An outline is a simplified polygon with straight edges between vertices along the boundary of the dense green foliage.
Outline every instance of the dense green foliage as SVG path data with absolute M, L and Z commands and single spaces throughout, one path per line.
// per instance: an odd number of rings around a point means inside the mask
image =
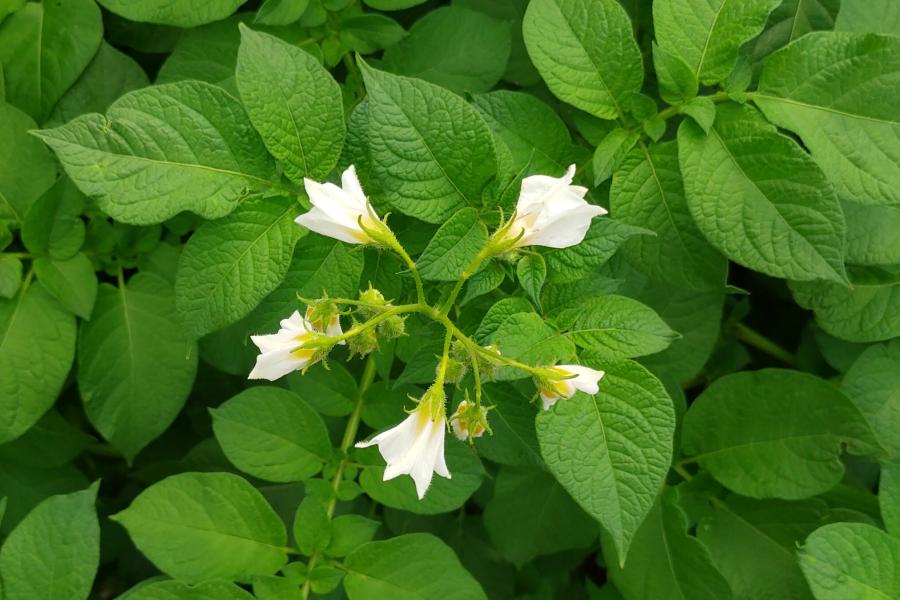
M 889 0 L 0 0 L 0 600 L 260 600 L 335 599 L 836 600 L 900 599 L 900 8 Z

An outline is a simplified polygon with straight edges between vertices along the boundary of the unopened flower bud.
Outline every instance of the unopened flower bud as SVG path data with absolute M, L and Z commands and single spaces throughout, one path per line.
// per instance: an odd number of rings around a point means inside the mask
M 374 351 L 378 346 L 378 341 L 377 334 L 374 328 L 368 328 L 349 338 L 348 345 L 351 357 L 355 355 L 363 357 Z M 357 324 L 354 321 L 354 326 Z
M 453 359 L 448 357 L 444 371 L 444 378 L 447 383 L 454 384 L 462 380 L 467 372 L 467 367 L 465 362 Z M 440 369 L 440 364 L 437 368 Z
M 378 329 L 379 334 L 388 340 L 404 336 L 405 334 L 405 318 L 399 315 L 394 315 L 379 324 Z
M 359 300 L 361 304 L 357 309 L 361 316 L 367 320 L 383 312 L 384 308 L 389 306 L 389 304 L 380 291 L 374 288 L 370 287 L 366 290 L 359 293 Z
M 482 406 L 477 406 L 473 403 L 466 400 L 462 400 L 450 421 L 451 427 L 456 437 L 462 441 L 470 440 L 476 438 L 481 437 L 485 431 L 490 431 L 487 415 L 489 409 Z
M 343 334 L 340 323 L 340 315 L 338 307 L 328 298 L 317 300 L 308 305 L 305 316 L 306 320 L 317 330 L 331 337 L 336 337 Z

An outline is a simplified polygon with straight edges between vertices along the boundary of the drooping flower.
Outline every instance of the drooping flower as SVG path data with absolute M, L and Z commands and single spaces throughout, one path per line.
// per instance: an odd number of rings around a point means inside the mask
M 413 479 L 418 497 L 421 501 L 429 487 L 434 473 L 450 479 L 451 475 L 444 460 L 444 447 L 446 424 L 444 405 L 444 393 L 442 387 L 432 386 L 425 394 L 416 409 L 401 423 L 367 441 L 357 442 L 356 448 L 365 448 L 376 444 L 387 465 L 382 479 L 386 481 L 408 473 Z
M 295 370 L 301 370 L 314 363 L 322 356 L 322 349 L 306 346 L 309 342 L 323 334 L 296 310 L 290 317 L 281 321 L 279 331 L 275 334 L 251 336 L 251 340 L 260 350 L 255 366 L 248 376 L 249 379 L 265 379 L 273 381 Z M 340 335 L 340 321 L 335 325 L 330 322 L 328 328 Z
M 579 244 L 584 238 L 590 226 L 593 217 L 606 214 L 607 210 L 599 206 L 590 204 L 583 198 L 589 189 L 572 184 L 576 168 L 573 163 L 562 177 L 558 178 L 541 175 L 530 176 L 523 179 L 515 213 L 511 221 L 501 228 L 494 242 L 505 250 L 529 246 L 543 246 L 555 248 L 563 248 Z
M 461 441 L 465 441 L 471 438 L 476 438 L 480 437 L 489 429 L 487 419 L 488 408 L 477 406 L 467 400 L 462 400 L 458 406 L 456 411 L 450 421 L 451 427 L 456 437 Z
M 541 397 L 543 404 L 543 409 L 547 410 L 551 407 L 560 399 L 570 399 L 578 390 L 594 396 L 599 390 L 599 381 L 605 375 L 604 371 L 578 365 L 559 365 L 549 368 L 548 376 L 544 377 L 539 384 Z
M 305 178 L 304 185 L 313 207 L 310 211 L 297 217 L 295 222 L 319 234 L 353 244 L 369 244 L 375 242 L 366 230 L 373 231 L 380 230 L 383 225 L 364 193 L 355 171 L 355 167 L 351 165 L 341 175 L 341 188 L 332 183 L 321 183 Z

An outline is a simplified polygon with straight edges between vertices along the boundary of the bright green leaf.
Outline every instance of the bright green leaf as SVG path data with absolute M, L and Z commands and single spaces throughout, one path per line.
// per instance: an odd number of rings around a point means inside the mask
M 74 359 L 76 330 L 75 318 L 52 298 L 39 283 L 34 283 L 11 300 L 0 299 L 0 373 L 4 373 L 0 380 L 0 443 L 5 443 L 18 437 L 31 427 L 53 405 L 63 386 Z
M 691 121 L 684 121 L 679 130 L 679 155 L 688 205 L 697 225 L 711 243 L 734 261 L 771 276 L 799 280 L 827 279 L 838 282 L 846 282 L 843 260 L 845 225 L 840 203 L 821 169 L 793 140 L 781 134 L 752 109 L 732 104 L 722 104 L 719 108 L 715 124 L 708 135 Z
M 623 115 L 632 95 L 640 90 L 643 80 L 643 71 L 640 51 L 633 37 L 631 24 L 626 12 L 616 0 L 534 0 L 528 6 L 523 25 L 523 32 L 528 52 L 542 77 L 552 92 L 563 101 L 603 119 L 614 119 Z
M 409 599 L 442 598 L 449 600 L 479 600 L 487 598 L 477 581 L 462 567 L 455 553 L 438 538 L 429 534 L 418 533 L 404 535 L 384 541 L 371 542 L 358 548 L 348 556 L 344 564 L 347 574 L 343 585 L 350 600 L 383 600 L 388 597 Z
M 446 281 L 455 281 L 460 277 L 488 240 L 488 231 L 479 218 L 478 212 L 473 208 L 465 208 L 456 213 L 439 228 L 417 261 L 417 266 L 422 277 L 427 280 Z
M 85 255 L 80 253 L 67 260 L 55 260 L 44 258 L 39 258 L 34 261 L 33 266 L 35 274 L 46 290 L 67 309 L 77 316 L 86 320 L 90 319 L 97 293 L 98 284 L 93 265 Z
M 114 219 L 132 224 L 157 224 L 187 209 L 207 218 L 218 218 L 227 214 L 254 189 L 267 189 L 274 170 L 272 161 L 238 101 L 219 87 L 197 81 L 186 81 L 138 90 L 125 95 L 111 105 L 105 116 L 94 113 L 84 115 L 60 127 L 36 132 L 57 154 L 72 179 L 85 194 L 95 197 L 100 207 Z
M 298 209 L 284 198 L 271 198 L 245 202 L 233 213 L 224 219 L 204 224 L 191 238 L 180 257 L 175 287 L 177 309 L 190 334 L 198 336 L 217 330 L 247 315 L 272 291 L 282 282 L 291 263 L 295 245 L 304 231 L 293 222 Z M 279 318 L 288 318 L 290 311 Z
M 141 0 L 137 3 L 133 0 L 99 0 L 101 5 L 112 12 L 132 21 L 169 25 L 186 28 L 220 20 L 230 15 L 242 4 L 244 0 L 207 0 L 201 3 L 193 2 L 189 0 Z
M 721 378 L 708 387 L 692 405 L 685 418 L 682 443 L 686 454 L 708 471 L 722 484 L 742 495 L 757 498 L 801 499 L 828 491 L 840 481 L 845 469 L 840 459 L 842 445 L 849 442 L 874 443 L 871 431 L 857 408 L 839 391 L 823 380 L 801 372 L 777 369 L 767 369 L 759 371 L 734 373 Z
M 35 127 L 35 123 L 27 114 L 8 104 L 0 102 L 0 162 L 4 167 L 0 172 L 0 220 L 12 228 L 22 223 L 29 209 L 40 196 L 53 185 L 56 178 L 56 168 L 52 157 L 43 144 L 27 133 Z
M 312 55 L 271 35 L 255 32 L 241 24 L 241 46 L 238 54 L 236 75 L 238 89 L 251 121 L 271 153 L 280 160 L 288 177 L 297 183 L 302 183 L 304 177 L 320 180 L 332 170 L 340 156 L 345 134 L 342 99 L 339 87 L 331 76 Z
M 538 415 L 536 425 L 542 455 L 552 473 L 584 510 L 600 522 L 613 539 L 618 555 L 624 557 L 641 523 L 651 509 L 669 468 L 675 427 L 675 415 L 672 402 L 662 384 L 639 364 L 625 360 L 591 361 L 590 366 L 605 370 L 606 374 L 600 382 L 600 392 L 594 396 L 578 393 L 570 399 L 559 401 L 553 408 Z
M 78 384 L 89 420 L 106 438 L 130 460 L 146 445 L 166 430 L 181 410 L 193 385 L 197 367 L 197 348 L 178 322 L 171 285 L 156 275 L 141 273 L 132 277 L 124 287 L 101 286 L 90 322 L 83 324 L 79 341 Z
M 287 540 L 284 524 L 259 492 L 245 480 L 233 474 L 221 473 L 182 473 L 163 480 L 144 490 L 128 508 L 112 517 L 125 527 L 138 549 L 162 571 L 185 582 L 195 583 L 217 579 L 246 581 L 257 575 L 272 575 L 288 561 L 284 549 Z
M 53 496 L 40 504 L 13 530 L 0 549 L 0 574 L 6 599 L 76 600 L 88 598 L 100 560 L 100 530 L 94 504 L 99 484 L 95 484 L 88 489 L 67 495 Z
M 372 162 L 372 177 L 396 210 L 431 223 L 442 223 L 459 209 L 467 206 L 478 207 L 481 203 L 482 192 L 495 171 L 494 149 L 490 131 L 479 113 L 461 98 L 447 90 L 420 80 L 397 76 L 373 69 L 364 62 L 359 63 L 368 93 L 369 139 Z
M 248 389 L 233 397 L 212 411 L 214 432 L 228 459 L 242 471 L 268 481 L 283 482 L 302 481 L 316 474 L 331 455 L 331 446 L 325 426 L 318 414 L 298 396 L 281 388 L 262 386 Z

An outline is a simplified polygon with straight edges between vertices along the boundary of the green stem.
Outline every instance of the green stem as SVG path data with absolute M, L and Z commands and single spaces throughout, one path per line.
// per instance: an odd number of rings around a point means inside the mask
M 339 486 L 343 479 L 344 472 L 349 463 L 347 453 L 358 432 L 364 395 L 373 382 L 376 374 L 376 363 L 372 355 L 368 356 L 358 387 L 353 410 L 346 425 L 340 448 L 341 459 L 332 481 L 332 494 L 326 509 L 329 519 L 333 516 L 337 503 Z M 313 553 L 308 562 L 307 578 L 301 591 L 302 599 L 308 599 L 311 591 L 311 584 L 310 575 L 320 557 L 319 551 Z
M 442 306 L 440 310 L 441 314 L 446 315 L 448 314 L 464 284 L 474 273 L 476 273 L 482 262 L 490 256 L 489 244 L 482 248 L 473 260 L 467 265 L 451 292 L 447 299 Z
M 734 331 L 737 338 L 743 342 L 785 363 L 789 365 L 794 365 L 796 360 L 793 354 L 789 352 L 774 342 L 742 323 L 736 323 L 734 327 Z
M 687 481 L 692 481 L 693 477 L 682 465 L 681 463 L 677 463 L 672 466 L 672 469 L 678 473 L 683 479 Z
M 423 284 L 415 263 L 403 247 L 398 242 L 392 248 L 402 259 L 409 269 L 414 279 L 417 295 L 418 304 L 426 305 L 426 299 Z

